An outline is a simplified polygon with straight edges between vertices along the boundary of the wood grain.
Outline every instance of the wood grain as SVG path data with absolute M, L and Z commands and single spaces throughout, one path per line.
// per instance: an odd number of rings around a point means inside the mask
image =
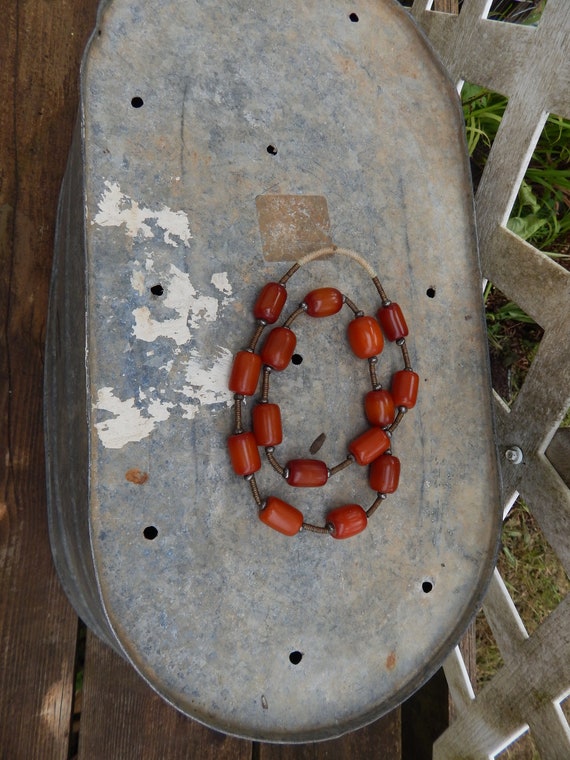
M 87 639 L 87 651 L 83 705 L 79 743 L 79 760 L 127 760 L 162 760 L 250 760 L 252 743 L 226 736 L 207 728 L 176 711 L 151 690 L 129 664 L 89 633 Z
M 0 398 L 0 671 L 3 675 L 0 702 L 0 747 L 2 759 L 37 758 L 67 758 L 77 620 L 61 590 L 52 563 L 47 532 L 42 412 L 43 348 L 57 200 L 76 112 L 79 63 L 86 39 L 94 23 L 96 0 L 39 2 L 35 0 L 9 0 L 1 5 L 0 44 L 0 302 L 3 328 L 0 338 L 1 385 Z

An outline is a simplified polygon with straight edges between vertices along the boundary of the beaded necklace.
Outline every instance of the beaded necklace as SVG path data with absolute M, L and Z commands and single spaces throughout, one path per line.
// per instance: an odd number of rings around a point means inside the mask
M 329 535 L 336 539 L 345 539 L 362 532 L 382 501 L 399 487 L 400 461 L 391 452 L 391 438 L 406 412 L 416 404 L 419 378 L 412 368 L 406 342 L 408 327 L 398 304 L 389 300 L 374 270 L 365 259 L 354 251 L 333 246 L 310 253 L 298 260 L 278 282 L 269 282 L 260 291 L 252 311 L 258 324 L 247 348 L 237 352 L 231 370 L 229 388 L 234 394 L 234 432 L 227 440 L 233 470 L 248 482 L 262 522 L 281 533 L 291 536 L 303 531 Z M 283 440 L 280 406 L 269 401 L 270 376 L 273 371 L 281 372 L 290 364 L 296 345 L 296 337 L 290 326 L 302 314 L 315 318 L 324 318 L 338 313 L 344 305 L 354 314 L 347 328 L 348 341 L 353 352 L 358 358 L 367 360 L 372 389 L 365 395 L 364 408 L 370 427 L 350 442 L 346 459 L 331 468 L 318 459 L 294 459 L 281 466 L 275 455 L 276 448 Z M 367 511 L 357 504 L 343 505 L 328 511 L 324 527 L 307 522 L 299 509 L 275 496 L 262 498 L 254 475 L 262 466 L 258 447 L 263 447 L 269 464 L 291 487 L 321 487 L 332 477 L 354 463 L 369 467 L 368 480 L 377 497 Z M 381 299 L 381 305 L 375 318 L 364 314 L 348 297 L 334 287 L 322 287 L 311 291 L 281 326 L 273 327 L 258 354 L 256 350 L 265 327 L 273 324 L 279 319 L 287 298 L 286 283 L 303 265 L 333 253 L 351 258 L 367 271 Z M 405 367 L 393 374 L 389 391 L 383 388 L 377 377 L 378 356 L 384 347 L 384 337 L 400 346 Z M 251 413 L 251 430 L 244 430 L 243 409 L 245 398 L 255 395 L 262 375 L 260 396 Z M 320 444 L 318 438 L 310 449 L 315 454 Z

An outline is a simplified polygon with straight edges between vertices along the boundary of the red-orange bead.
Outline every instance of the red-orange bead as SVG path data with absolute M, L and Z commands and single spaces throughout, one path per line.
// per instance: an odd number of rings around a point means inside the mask
M 312 291 L 308 293 L 304 300 L 307 307 L 306 313 L 310 316 L 315 317 L 325 317 L 333 315 L 339 312 L 343 305 L 343 294 L 338 290 L 331 287 L 324 287 Z
M 363 531 L 367 526 L 368 519 L 366 513 L 360 505 L 354 504 L 344 505 L 329 512 L 326 518 L 326 522 L 332 526 L 331 536 L 336 539 L 344 539 L 349 538 Z
M 393 493 L 398 487 L 400 472 L 400 460 L 395 456 L 388 454 L 384 454 L 371 463 L 369 474 L 369 484 L 373 490 L 379 493 Z
M 390 446 L 390 439 L 384 430 L 379 427 L 372 427 L 352 441 L 348 446 L 349 450 L 355 458 L 358 464 L 365 465 L 369 464 L 375 459 L 383 454 Z
M 259 446 L 272 446 L 279 445 L 282 441 L 282 426 L 280 408 L 277 404 L 261 403 L 254 406 L 252 412 L 252 425 L 254 435 Z
M 383 427 L 391 425 L 395 418 L 395 404 L 390 392 L 384 389 L 369 391 L 365 397 L 365 411 L 368 421 L 373 425 Z
M 256 354 L 246 350 L 237 352 L 233 363 L 229 381 L 229 389 L 235 393 L 242 394 L 248 396 L 253 395 L 256 390 L 262 365 L 261 358 Z
M 374 318 L 369 316 L 361 316 L 351 320 L 348 326 L 348 339 L 351 347 L 355 355 L 360 358 L 366 359 L 381 353 L 384 343 L 380 326 Z
M 408 335 L 408 328 L 400 306 L 397 303 L 393 302 L 388 305 L 380 308 L 376 314 L 386 337 L 390 341 L 395 341 L 404 338 Z
M 248 432 L 234 434 L 229 437 L 227 442 L 232 466 L 236 474 L 244 476 L 252 474 L 261 468 L 261 462 L 257 442 L 253 433 Z
M 259 519 L 267 525 L 277 531 L 286 535 L 291 536 L 295 535 L 301 530 L 304 519 L 303 514 L 295 507 L 275 497 L 271 496 L 267 499 L 265 506 L 259 513 Z
M 287 298 L 287 292 L 285 287 L 277 282 L 269 282 L 263 288 L 259 294 L 254 307 L 253 311 L 255 318 L 265 321 L 268 324 L 273 324 L 279 317 Z
M 290 486 L 299 487 L 318 487 L 324 485 L 328 479 L 328 469 L 326 463 L 320 460 L 308 459 L 300 459 L 287 462 L 286 469 L 288 472 L 286 479 Z
M 402 406 L 406 408 L 411 408 L 415 406 L 417 398 L 419 383 L 419 378 L 418 374 L 410 370 L 400 370 L 393 375 L 391 383 L 391 394 L 394 400 L 396 407 Z
M 283 327 L 276 327 L 271 330 L 263 347 L 260 353 L 262 361 L 269 366 L 278 371 L 285 369 L 288 365 L 293 354 L 296 344 L 296 337 L 291 329 Z

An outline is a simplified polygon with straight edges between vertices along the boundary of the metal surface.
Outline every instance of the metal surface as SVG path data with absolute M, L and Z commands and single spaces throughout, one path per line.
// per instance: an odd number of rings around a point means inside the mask
M 83 67 L 82 134 L 77 136 L 63 195 L 50 319 L 46 401 L 52 542 L 59 571 L 75 607 L 167 700 L 192 717 L 228 733 L 282 743 L 329 738 L 365 724 L 397 705 L 434 673 L 475 612 L 491 574 L 500 522 L 498 487 L 473 212 L 461 119 L 455 90 L 407 14 L 393 2 L 368 2 L 355 9 L 343 1 L 322 5 L 171 2 L 104 6 Z M 260 285 L 285 273 L 291 259 L 327 240 L 360 251 L 378 271 L 389 296 L 400 303 L 411 327 L 409 350 L 421 379 L 419 403 L 396 432 L 394 449 L 402 461 L 401 487 L 377 511 L 366 532 L 345 542 L 309 534 L 287 539 L 258 521 L 248 486 L 230 471 L 225 442 L 234 422 L 226 386 L 231 356 L 252 334 L 251 307 Z M 345 335 L 347 316 L 296 324 L 300 362 L 274 378 L 285 420 L 282 460 L 307 455 L 316 436 L 327 434 L 318 457 L 332 463 L 344 460 L 347 443 L 366 427 L 361 404 L 369 383 L 367 365 L 350 354 Z M 297 504 L 311 521 L 320 522 L 330 505 L 371 501 L 364 468 L 351 467 L 320 490 L 292 489 L 264 469 L 259 488 Z M 288 285 L 292 305 L 317 285 L 336 285 L 369 314 L 380 305 L 364 270 L 333 257 L 300 270 Z M 398 348 L 388 345 L 377 368 L 385 383 L 401 360 Z M 85 221 L 83 247 L 78 232 L 81 214 Z

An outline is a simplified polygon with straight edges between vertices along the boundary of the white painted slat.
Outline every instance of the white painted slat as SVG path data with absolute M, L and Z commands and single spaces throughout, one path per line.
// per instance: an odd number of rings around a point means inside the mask
M 449 690 L 453 702 L 459 713 L 468 707 L 475 698 L 474 692 L 464 660 L 459 647 L 455 647 L 454 649 L 444 662 L 443 667 Z
M 491 0 L 465 0 L 459 16 L 431 11 L 431 0 L 415 0 L 412 10 L 456 82 L 469 81 L 508 96 L 508 106 L 494 142 L 477 192 L 476 207 L 483 275 L 546 330 L 524 384 L 510 411 L 498 398 L 496 404 L 498 454 L 503 476 L 503 508 L 518 491 L 569 574 L 570 570 L 570 490 L 543 454 L 570 402 L 570 273 L 509 231 L 505 226 L 521 181 L 549 111 L 570 119 L 570 3 L 566 0 L 548 0 L 537 28 L 487 20 Z M 436 760 L 493 757 L 529 728 L 542 759 L 570 758 L 570 731 L 559 704 L 560 696 L 570 690 L 570 597 L 563 601 L 529 637 L 499 574 L 495 573 L 483 607 L 506 664 L 474 699 L 469 692 L 458 651 L 444 665 L 451 693 L 460 715 L 433 747 Z M 524 455 L 522 464 L 511 464 L 503 457 L 507 447 L 519 445 Z

